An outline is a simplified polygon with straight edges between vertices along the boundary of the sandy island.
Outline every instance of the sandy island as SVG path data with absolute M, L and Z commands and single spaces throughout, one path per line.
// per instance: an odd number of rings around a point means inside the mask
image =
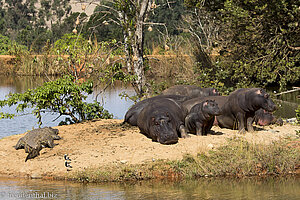
M 211 128 L 215 131 L 216 135 L 200 136 L 191 135 L 191 137 L 186 139 L 180 139 L 178 143 L 173 145 L 164 145 L 154 142 L 140 133 L 137 127 L 132 127 L 128 125 L 121 125 L 122 120 L 111 119 L 113 120 L 95 120 L 77 124 L 54 127 L 59 129 L 59 135 L 63 138 L 60 140 L 55 140 L 56 145 L 53 149 L 45 148 L 40 151 L 41 155 L 24 163 L 27 154 L 24 149 L 16 150 L 13 147 L 17 142 L 25 133 L 11 136 L 0 139 L 0 175 L 3 176 L 40 178 L 51 177 L 66 177 L 68 172 L 64 164 L 63 154 L 68 154 L 71 159 L 72 171 L 81 170 L 90 167 L 97 167 L 113 165 L 139 164 L 159 159 L 170 159 L 168 160 L 180 159 L 187 153 L 195 155 L 200 152 L 204 152 L 226 143 L 226 139 L 238 135 L 236 130 L 223 129 L 216 127 Z M 248 141 L 267 144 L 285 137 L 296 135 L 296 130 L 300 130 L 300 126 L 286 124 L 282 126 L 255 127 L 257 131 L 243 135 Z

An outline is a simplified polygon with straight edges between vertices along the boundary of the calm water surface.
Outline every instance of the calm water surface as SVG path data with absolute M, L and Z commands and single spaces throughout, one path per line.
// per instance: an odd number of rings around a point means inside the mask
M 39 199 L 81 199 L 86 200 L 103 199 L 134 200 L 143 199 L 147 200 L 158 199 L 166 200 L 181 199 L 194 200 L 192 199 L 219 200 L 232 200 L 236 199 L 245 200 L 251 199 L 260 200 L 300 200 L 300 178 L 295 178 L 291 177 L 289 178 L 240 179 L 242 180 L 232 179 L 202 179 L 176 182 L 162 181 L 148 181 L 129 183 L 92 184 L 84 184 L 68 182 L 54 181 L 31 180 L 11 179 L 0 178 L 0 199 L 29 199 L 25 197 L 39 197 Z

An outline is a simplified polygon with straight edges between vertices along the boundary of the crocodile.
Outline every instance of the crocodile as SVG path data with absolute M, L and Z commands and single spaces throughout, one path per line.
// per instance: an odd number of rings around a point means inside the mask
M 54 129 L 50 127 L 43 127 L 45 128 L 32 129 L 34 130 L 28 132 L 24 137 L 20 138 L 16 145 L 14 147 L 16 150 L 21 149 L 25 149 L 25 152 L 28 153 L 27 158 L 26 156 L 25 162 L 29 159 L 35 158 L 36 156 L 40 155 L 40 150 L 45 147 L 53 148 L 54 146 L 54 140 L 58 140 L 62 138 L 58 135 L 58 129 Z

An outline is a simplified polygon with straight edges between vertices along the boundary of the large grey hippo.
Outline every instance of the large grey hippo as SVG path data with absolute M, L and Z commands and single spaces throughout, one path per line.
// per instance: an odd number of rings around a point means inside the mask
M 188 100 L 183 103 L 183 107 L 189 111 L 192 106 L 205 100 L 215 100 L 219 106 L 221 110 L 221 115 L 216 117 L 218 125 L 222 128 L 234 129 L 238 128 L 239 132 L 245 132 L 246 130 L 250 132 L 254 131 L 252 123 L 253 124 L 255 112 L 261 108 L 269 112 L 273 112 L 276 108 L 276 106 L 265 90 L 261 88 L 241 88 L 243 89 L 238 89 L 230 94 L 229 96 L 212 96 L 201 98 L 196 98 Z
M 142 133 L 150 138 L 154 141 L 160 142 L 162 144 L 173 144 L 178 142 L 178 136 L 183 137 L 183 138 L 188 137 L 186 129 L 184 125 L 184 119 L 185 115 L 181 106 L 181 105 L 174 100 L 166 98 L 155 98 L 148 104 L 144 107 L 138 115 L 137 121 L 137 125 Z
M 196 133 L 196 135 L 205 135 L 209 132 L 213 125 L 216 116 L 220 114 L 220 110 L 217 103 L 213 100 L 207 100 L 193 106 L 188 114 L 185 119 L 185 125 L 189 132 L 194 133 Z
M 58 129 L 54 129 L 50 127 L 45 127 L 43 128 L 39 128 L 28 132 L 24 137 L 20 138 L 15 147 L 16 150 L 21 149 L 25 149 L 25 152 L 28 153 L 27 158 L 26 156 L 25 162 L 29 159 L 33 158 L 39 155 L 40 150 L 44 147 L 54 148 L 54 140 L 58 140 L 62 138 L 58 135 Z
M 163 95 L 181 95 L 188 96 L 191 98 L 199 97 L 212 96 L 216 96 L 220 95 L 218 91 L 214 88 L 203 88 L 193 85 L 176 85 L 167 89 L 162 92 Z
M 124 119 L 124 123 L 126 122 L 133 126 L 137 126 L 137 121 L 139 113 L 141 112 L 144 107 L 150 104 L 154 101 L 158 101 L 160 99 L 168 99 L 173 100 L 180 104 L 185 101 L 189 99 L 190 99 L 190 97 L 177 95 L 157 95 L 159 96 L 152 97 L 141 101 L 132 106 L 126 113 Z

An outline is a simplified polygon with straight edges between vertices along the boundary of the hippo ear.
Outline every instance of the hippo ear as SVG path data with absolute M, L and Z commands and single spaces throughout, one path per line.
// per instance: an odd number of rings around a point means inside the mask
M 155 117 L 151 117 L 151 121 L 154 122 L 155 121 Z
M 258 89 L 255 93 L 259 95 L 262 94 L 262 90 L 260 89 Z
M 166 112 L 166 117 L 170 117 L 169 112 Z
M 208 105 L 208 101 L 206 101 L 203 103 L 203 107 Z
M 267 93 L 265 93 L 264 96 L 264 98 L 267 98 L 265 99 L 269 98 L 269 94 Z

